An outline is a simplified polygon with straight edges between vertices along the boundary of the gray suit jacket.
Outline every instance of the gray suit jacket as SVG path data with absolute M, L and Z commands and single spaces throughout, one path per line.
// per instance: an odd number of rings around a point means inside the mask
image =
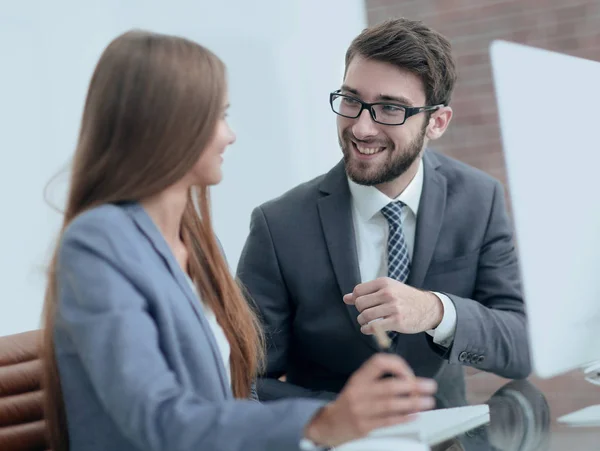
M 328 173 L 293 189 L 279 198 L 266 203 L 253 211 L 249 235 L 238 266 L 238 276 L 258 306 L 266 329 L 268 342 L 268 369 L 259 385 L 259 398 L 269 399 L 291 396 L 306 396 L 332 399 L 339 392 L 350 375 L 377 350 L 374 338 L 361 334 L 356 307 L 345 305 L 341 298 L 361 282 L 358 263 L 351 208 L 351 197 L 343 164 L 341 162 Z M 526 378 L 530 372 L 526 325 L 517 260 L 501 184 L 482 172 L 442 155 L 427 150 L 424 154 L 424 183 L 416 229 L 415 248 L 408 285 L 447 294 L 456 306 L 457 328 L 453 345 L 448 349 L 437 346 L 428 334 L 398 335 L 394 343 L 397 353 L 405 357 L 418 376 L 435 377 L 439 383 L 438 406 L 448 407 L 466 404 L 462 364 L 510 378 Z M 283 374 L 287 374 L 287 384 L 276 381 Z
M 137 203 L 105 205 L 83 213 L 69 225 L 61 242 L 58 257 L 58 310 L 54 338 L 67 416 L 72 451 L 143 450 L 169 451 L 212 450 L 297 450 L 306 423 L 323 403 L 318 401 L 294 400 L 265 404 L 250 400 L 234 400 L 217 346 L 198 300 L 161 234 L 143 208 Z

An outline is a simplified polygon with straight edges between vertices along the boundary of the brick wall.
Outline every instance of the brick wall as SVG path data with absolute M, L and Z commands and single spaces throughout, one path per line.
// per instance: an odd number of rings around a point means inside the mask
M 436 149 L 485 171 L 505 182 L 505 174 L 489 56 L 489 44 L 494 39 L 504 39 L 586 58 L 600 60 L 600 0 L 385 0 L 366 0 L 369 24 L 374 24 L 390 17 L 405 17 L 423 21 L 449 38 L 452 43 L 458 67 L 459 76 L 452 103 L 454 114 L 453 122 L 444 137 L 435 143 Z M 557 87 L 561 94 L 556 97 L 564 100 L 565 93 Z

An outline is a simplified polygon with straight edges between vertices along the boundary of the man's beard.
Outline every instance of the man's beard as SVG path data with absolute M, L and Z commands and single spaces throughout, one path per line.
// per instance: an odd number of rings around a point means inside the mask
M 388 140 L 381 142 L 376 142 L 372 143 L 360 141 L 355 139 L 354 142 L 364 143 L 372 147 L 386 147 L 383 151 L 387 153 L 387 160 L 374 164 L 371 162 L 361 161 L 351 157 L 351 153 L 354 152 L 350 128 L 345 129 L 340 140 L 340 146 L 343 152 L 346 172 L 350 179 L 356 183 L 362 185 L 373 186 L 389 182 L 396 179 L 408 170 L 411 166 L 419 157 L 423 147 L 426 131 L 426 127 L 423 128 L 417 137 L 401 150 L 396 149 L 393 143 Z

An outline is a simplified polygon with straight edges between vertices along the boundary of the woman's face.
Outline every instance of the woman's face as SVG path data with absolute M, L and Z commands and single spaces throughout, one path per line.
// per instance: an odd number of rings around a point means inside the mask
M 221 167 L 223 162 L 223 154 L 228 146 L 234 143 L 236 138 L 235 134 L 229 126 L 227 121 L 228 97 L 225 95 L 225 101 L 219 118 L 216 125 L 213 137 L 209 144 L 202 152 L 200 157 L 191 170 L 191 174 L 195 185 L 208 186 L 217 184 L 221 182 L 223 176 Z

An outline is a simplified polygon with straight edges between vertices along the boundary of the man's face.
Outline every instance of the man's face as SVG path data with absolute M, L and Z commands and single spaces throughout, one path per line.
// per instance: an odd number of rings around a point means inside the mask
M 425 144 L 425 135 L 427 123 L 427 115 L 422 113 L 409 117 L 403 125 L 384 125 L 374 122 L 368 110 L 363 110 L 360 116 L 354 119 L 337 116 L 338 139 L 343 152 L 347 174 L 355 182 L 364 185 L 377 185 L 392 181 L 401 175 L 418 159 Z M 423 83 L 417 75 L 387 63 L 367 59 L 357 56 L 349 63 L 341 93 L 352 96 L 366 102 L 383 102 L 411 107 L 426 106 L 426 101 Z

